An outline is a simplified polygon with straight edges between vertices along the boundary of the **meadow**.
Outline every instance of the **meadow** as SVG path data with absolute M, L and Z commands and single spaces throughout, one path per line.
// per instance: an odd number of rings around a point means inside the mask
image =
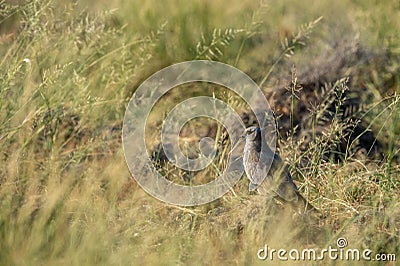
M 400 25 L 400 2 L 395 0 L 383 1 L 346 0 L 333 2 L 329 1 L 198 1 L 121 1 L 0 0 L 0 265 L 264 265 L 271 262 L 257 259 L 257 252 L 266 245 L 276 249 L 297 249 L 337 247 L 337 238 L 346 238 L 348 248 L 369 249 L 375 254 L 394 254 L 400 260 Z M 302 195 L 321 212 L 322 218 L 295 214 L 283 205 L 260 195 L 250 195 L 247 190 L 248 182 L 245 177 L 223 197 L 208 204 L 192 207 L 170 205 L 153 198 L 142 189 L 131 175 L 125 161 L 121 138 L 125 110 L 132 95 L 142 82 L 155 72 L 174 63 L 198 59 L 219 61 L 236 67 L 251 77 L 262 89 L 275 113 L 278 132 L 277 151 L 285 160 Z M 252 124 L 252 115 L 245 104 L 229 91 L 209 85 L 189 84 L 175 89 L 161 100 L 159 107 L 154 109 L 147 125 L 152 133 L 147 138 L 148 149 L 159 171 L 175 182 L 185 184 L 203 183 L 215 179 L 224 164 L 222 158 L 202 173 L 190 173 L 172 168 L 159 151 L 160 125 L 170 109 L 184 99 L 197 95 L 215 96 L 233 105 L 247 125 Z M 189 122 L 183 133 L 189 147 L 201 136 L 212 136 L 219 149 L 226 150 L 225 130 L 213 120 L 199 119 Z M 332 260 L 323 261 L 272 261 L 277 264 L 357 264 L 366 262 Z M 385 261 L 371 261 L 372 265 L 397 265 L 389 258 Z

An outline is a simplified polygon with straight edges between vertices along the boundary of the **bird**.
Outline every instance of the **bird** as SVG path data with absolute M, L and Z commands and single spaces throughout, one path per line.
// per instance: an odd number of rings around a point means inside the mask
M 278 154 L 272 151 L 262 136 L 261 129 L 255 125 L 250 127 L 246 128 L 242 136 L 245 141 L 243 156 L 243 164 L 246 175 L 250 182 L 249 185 L 249 192 L 256 192 L 271 196 L 291 205 L 301 212 L 313 210 L 313 212 L 317 210 L 300 194 L 296 185 L 293 181 L 292 177 L 287 166 Z

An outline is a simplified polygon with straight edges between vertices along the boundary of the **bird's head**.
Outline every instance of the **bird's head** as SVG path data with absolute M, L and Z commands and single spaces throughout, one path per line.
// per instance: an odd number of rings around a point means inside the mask
M 254 141 L 258 139 L 261 139 L 261 129 L 255 126 L 251 126 L 251 127 L 246 128 L 242 136 L 242 138 L 245 138 L 247 142 L 248 141 Z

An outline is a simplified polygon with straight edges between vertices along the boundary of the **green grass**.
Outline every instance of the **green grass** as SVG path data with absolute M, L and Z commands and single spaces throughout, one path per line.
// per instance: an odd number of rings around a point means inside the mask
M 125 265 L 129 264 L 170 265 L 218 265 L 223 264 L 254 265 L 267 263 L 257 259 L 257 250 L 267 244 L 272 248 L 319 247 L 334 245 L 337 237 L 346 237 L 350 248 L 369 248 L 375 252 L 400 254 L 399 138 L 400 22 L 398 1 L 385 2 L 344 0 L 339 3 L 300 1 L 170 1 L 162 4 L 158 1 L 80 1 L 75 4 L 58 1 L 34 1 L 0 1 L 0 198 L 0 265 L 72 264 L 77 265 Z M 374 132 L 383 147 L 383 160 L 378 162 L 350 156 L 340 164 L 325 158 L 322 151 L 329 150 L 331 143 L 326 135 L 320 136 L 307 151 L 301 153 L 292 133 L 279 138 L 279 152 L 290 164 L 301 193 L 327 217 L 320 221 L 310 217 L 298 217 L 276 204 L 267 204 L 263 197 L 248 195 L 246 179 L 241 180 L 233 190 L 220 199 L 204 206 L 185 208 L 164 204 L 145 193 L 131 176 L 125 162 L 120 137 L 124 111 L 132 94 L 142 81 L 158 70 L 173 63 L 196 59 L 212 59 L 233 65 L 244 71 L 268 92 L 275 88 L 283 76 L 289 76 L 294 64 L 298 76 L 310 66 L 320 64 L 321 54 L 338 44 L 354 42 L 357 34 L 360 46 L 373 53 L 391 53 L 387 60 L 367 59 L 351 67 L 355 74 L 349 90 L 365 88 L 366 127 Z M 165 114 L 173 103 L 194 95 L 212 95 L 213 88 L 205 86 L 195 90 L 188 85 L 185 96 L 175 91 L 162 100 L 168 103 L 156 110 L 149 126 L 156 133 Z M 217 97 L 232 102 L 237 110 L 246 111 L 246 107 L 227 92 L 217 91 Z M 287 107 L 293 120 L 296 115 L 294 107 L 298 100 L 293 87 Z M 333 137 L 345 127 L 337 120 L 329 129 Z M 149 148 L 157 144 L 157 135 L 148 138 Z M 215 178 L 217 171 L 208 169 L 207 179 Z M 218 130 L 217 139 L 222 139 L 222 131 Z M 191 127 L 200 127 L 195 120 Z

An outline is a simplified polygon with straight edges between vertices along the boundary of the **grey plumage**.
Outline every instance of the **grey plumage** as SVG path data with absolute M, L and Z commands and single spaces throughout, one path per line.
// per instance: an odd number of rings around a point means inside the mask
M 277 196 L 282 200 L 302 209 L 307 210 L 314 209 L 300 194 L 297 187 L 293 181 L 287 166 L 283 162 L 279 155 L 272 151 L 263 138 L 260 128 L 253 126 L 246 129 L 243 135 L 246 141 L 244 151 L 243 161 L 246 174 L 250 182 L 249 187 L 249 191 L 257 191 L 261 194 Z

